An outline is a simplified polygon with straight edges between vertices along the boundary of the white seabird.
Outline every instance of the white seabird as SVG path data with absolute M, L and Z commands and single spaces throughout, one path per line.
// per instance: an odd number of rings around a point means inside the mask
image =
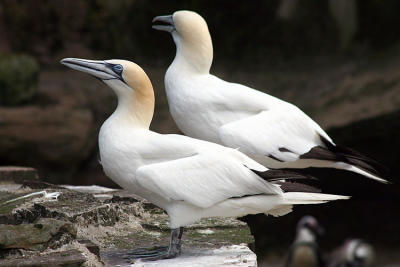
M 153 259 L 174 257 L 180 253 L 183 227 L 205 217 L 234 217 L 249 214 L 263 213 L 279 216 L 291 212 L 293 204 L 313 204 L 322 203 L 332 200 L 345 199 L 349 197 L 314 193 L 294 192 L 284 192 L 285 183 L 278 185 L 267 181 L 266 179 L 296 178 L 300 176 L 292 173 L 269 170 L 244 154 L 234 149 L 176 134 L 163 135 L 149 130 L 154 110 L 154 94 L 151 82 L 144 71 L 137 64 L 123 60 L 113 60 L 99 61 L 69 58 L 60 61 L 66 66 L 90 74 L 106 83 L 117 94 L 118 102 L 116 110 L 102 125 L 99 135 L 99 146 L 102 166 L 106 175 L 122 187 L 164 209 L 170 217 L 171 237 L 170 245 L 165 248 L 158 248 L 153 251 L 142 249 L 134 251 L 131 256 L 135 258 L 147 257 Z
M 229 83 L 209 73 L 213 58 L 213 48 L 211 38 L 206 21 L 197 13 L 190 11 L 177 11 L 172 15 L 155 17 L 152 22 L 161 22 L 166 25 L 153 25 L 153 29 L 170 32 L 176 45 L 176 55 L 165 76 L 165 85 L 170 111 L 179 129 L 188 136 L 217 143 L 238 149 L 265 166 L 272 168 L 297 168 L 320 167 L 341 169 L 358 173 L 372 179 L 382 182 L 386 182 L 379 173 L 384 171 L 384 167 L 375 161 L 355 151 L 342 146 L 336 145 L 322 128 L 296 106 L 272 96 L 237 83 Z

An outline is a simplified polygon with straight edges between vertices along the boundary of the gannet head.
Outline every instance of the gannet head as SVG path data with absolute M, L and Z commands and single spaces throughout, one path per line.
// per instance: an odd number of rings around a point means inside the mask
M 314 217 L 310 216 L 305 216 L 298 222 L 297 227 L 297 235 L 296 240 L 299 242 L 314 242 L 316 239 L 318 235 L 322 235 L 324 233 L 324 229 L 323 228 Z
M 212 64 L 213 54 L 212 41 L 206 21 L 198 14 L 196 12 L 183 10 L 174 12 L 173 15 L 162 16 L 158 16 L 153 19 L 153 22 L 161 22 L 166 24 L 164 25 L 153 25 L 152 27 L 157 30 L 166 31 L 172 34 L 177 50 L 176 60 L 180 60 L 180 55 L 197 71 L 203 73 L 208 73 Z
M 154 108 L 154 92 L 150 80 L 142 68 L 136 64 L 132 62 L 124 60 L 90 60 L 74 58 L 66 58 L 61 60 L 62 64 L 73 69 L 87 73 L 99 79 L 111 87 L 118 97 L 118 108 L 125 111 L 134 117 L 134 119 L 138 120 L 145 124 L 145 125 L 150 124 L 153 114 Z

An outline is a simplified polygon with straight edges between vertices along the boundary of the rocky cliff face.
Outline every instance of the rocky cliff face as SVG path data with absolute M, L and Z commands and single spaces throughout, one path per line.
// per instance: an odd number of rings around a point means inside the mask
M 65 177 L 75 172 L 82 162 L 88 158 L 94 147 L 96 133 L 94 116 L 89 107 L 88 101 L 85 95 L 85 89 L 78 86 L 73 90 L 61 89 L 63 84 L 53 84 L 46 82 L 46 78 L 42 74 L 39 95 L 37 100 L 23 106 L 13 107 L 0 107 L 0 143 L 1 151 L 0 160 L 3 164 L 23 162 L 28 163 L 32 166 L 47 166 L 45 169 L 51 172 L 57 170 L 64 173 Z M 55 78 L 58 74 L 52 74 Z

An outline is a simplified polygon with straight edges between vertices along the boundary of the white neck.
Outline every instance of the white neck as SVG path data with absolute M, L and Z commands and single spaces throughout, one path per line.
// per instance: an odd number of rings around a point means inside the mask
M 177 32 L 173 32 L 172 34 L 174 41 L 176 45 L 176 55 L 172 64 L 172 65 L 177 66 L 183 70 L 200 74 L 209 74 L 212 63 L 213 57 L 213 51 L 211 38 L 209 35 L 204 38 L 200 38 L 196 40 L 184 40 L 179 36 Z
M 140 92 L 142 91 L 135 91 L 130 88 L 125 84 L 121 84 L 120 88 L 113 86 L 114 91 L 117 95 L 118 99 L 118 104 L 116 109 L 110 118 L 114 121 L 120 126 L 131 126 L 144 129 L 149 129 L 152 119 L 154 111 L 154 98 L 153 91 L 151 90 Z

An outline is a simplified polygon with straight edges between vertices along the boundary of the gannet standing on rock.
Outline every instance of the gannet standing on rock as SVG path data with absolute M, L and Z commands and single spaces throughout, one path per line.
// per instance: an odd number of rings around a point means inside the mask
M 163 135 L 149 130 L 154 110 L 154 94 L 151 82 L 143 70 L 137 65 L 131 62 L 122 60 L 113 60 L 99 61 L 67 58 L 60 61 L 66 66 L 90 74 L 106 83 L 118 96 L 118 105 L 115 111 L 102 125 L 99 135 L 99 146 L 102 166 L 106 175 L 122 187 L 144 198 L 168 212 L 170 220 L 171 234 L 170 246 L 151 250 L 139 249 L 130 254 L 132 258 L 146 258 L 150 259 L 171 258 L 179 254 L 181 250 L 182 227 L 205 217 L 234 217 L 248 214 L 265 213 L 276 216 L 283 215 L 290 212 L 293 204 L 315 204 L 335 200 L 349 198 L 343 196 L 297 192 L 284 192 L 285 183 L 274 184 L 266 180 L 271 179 L 284 179 L 297 178 L 301 175 L 269 170 L 235 149 L 230 148 L 180 135 Z
M 322 234 L 323 234 L 324 230 L 319 224 L 315 218 L 311 216 L 304 216 L 297 224 L 296 236 L 295 240 L 290 249 L 286 267 L 320 267 L 324 266 L 317 242 L 317 237 Z
M 162 22 L 166 25 L 153 25 L 153 29 L 170 32 L 176 45 L 176 55 L 165 76 L 165 85 L 170 111 L 176 123 L 182 132 L 189 136 L 218 143 L 238 149 L 265 166 L 272 168 L 297 168 L 322 167 L 342 169 L 358 173 L 372 179 L 382 182 L 387 182 L 379 176 L 384 168 L 378 163 L 357 152 L 334 143 L 330 137 L 322 130 L 320 126 L 298 108 L 291 104 L 269 95 L 240 84 L 229 83 L 209 73 L 213 58 L 213 50 L 211 38 L 206 21 L 197 13 L 189 11 L 177 11 L 172 15 L 155 17 L 152 22 Z

